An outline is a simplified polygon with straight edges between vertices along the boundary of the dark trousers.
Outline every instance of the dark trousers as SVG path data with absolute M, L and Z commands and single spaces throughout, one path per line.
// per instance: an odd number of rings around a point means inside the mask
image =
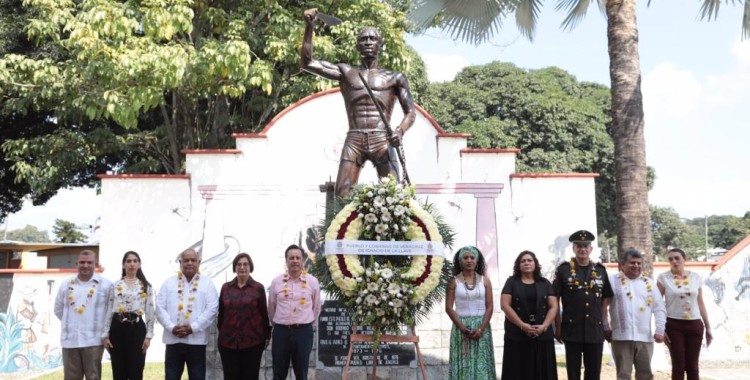
M 206 374 L 206 345 L 191 345 L 180 343 L 175 344 L 170 344 L 166 345 L 165 360 L 165 380 L 180 380 L 184 370 L 185 364 L 187 364 L 189 380 L 205 380 Z
M 109 334 L 109 338 L 113 348 L 108 350 L 111 358 L 111 366 L 114 380 L 142 380 L 145 361 L 145 355 L 143 352 L 142 347 L 146 334 L 146 328 L 143 319 L 136 323 L 121 322 L 118 314 L 114 314 L 112 318 L 112 322 Z
M 566 360 L 566 365 L 567 375 L 569 380 L 581 380 L 581 368 L 582 356 L 585 369 L 584 380 L 600 380 L 603 343 L 589 343 L 565 342 Z
M 221 358 L 224 376 L 224 380 L 259 380 L 259 375 L 261 358 L 266 345 L 262 344 L 253 347 L 242 349 L 232 349 L 219 346 L 219 351 Z
M 665 330 L 666 334 L 670 340 L 670 344 L 669 348 L 672 364 L 672 380 L 680 380 L 684 379 L 686 373 L 688 380 L 699 380 L 699 358 L 702 342 L 704 330 L 703 322 L 699 319 L 693 320 L 682 320 L 667 318 Z
M 307 380 L 308 367 L 309 359 L 312 348 L 313 338 L 313 333 L 312 324 L 303 325 L 296 327 L 289 327 L 282 325 L 276 324 L 273 329 L 272 338 L 272 352 L 273 380 L 283 380 L 287 378 L 290 359 L 291 361 L 296 380 Z

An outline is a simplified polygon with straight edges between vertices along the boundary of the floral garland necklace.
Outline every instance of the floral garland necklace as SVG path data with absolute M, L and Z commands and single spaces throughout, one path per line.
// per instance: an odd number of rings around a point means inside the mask
M 116 287 L 117 293 L 116 295 L 119 302 L 118 313 L 122 315 L 126 312 L 126 306 L 132 302 L 130 298 L 126 297 L 123 291 L 124 289 L 122 285 L 118 284 Z M 141 300 L 145 301 L 147 294 L 144 284 L 140 280 L 136 278 L 134 281 L 138 283 L 140 288 L 139 296 Z M 144 314 L 143 308 L 140 308 L 135 311 L 139 316 Z M 132 285 L 128 284 L 127 278 L 123 278 L 123 282 L 129 287 Z M 135 286 L 135 283 L 131 284 Z
M 293 294 L 290 290 L 288 284 L 289 286 L 289 281 L 291 277 L 288 272 L 285 273 L 283 278 L 284 286 L 282 290 L 284 294 L 284 297 L 289 297 L 291 294 L 293 299 Z M 301 289 L 307 289 L 308 285 L 307 284 L 307 278 L 306 280 L 307 271 L 303 270 L 300 275 L 298 279 L 302 282 Z M 308 302 L 306 298 L 303 294 L 299 301 L 300 305 L 304 305 Z
M 177 308 L 177 319 L 178 325 L 181 318 L 184 318 L 185 322 L 188 322 L 193 310 L 193 303 L 195 300 L 195 294 L 198 288 L 200 276 L 200 274 L 196 273 L 189 285 L 190 285 L 189 290 L 185 292 L 185 281 L 183 281 L 183 276 L 182 272 L 177 272 L 178 288 L 178 294 L 179 302 Z M 185 302 L 185 296 L 187 292 L 187 302 Z
M 692 313 L 691 315 L 692 306 L 689 298 L 685 297 L 689 297 L 693 294 L 688 286 L 690 283 L 687 272 L 681 275 L 673 274 L 674 283 L 678 289 L 681 289 L 684 285 L 686 288 L 680 296 L 680 298 L 685 300 L 683 307 L 683 314 L 685 319 L 692 319 Z
M 646 276 L 642 274 L 641 278 L 646 285 L 647 292 L 646 305 L 644 306 L 640 306 L 639 309 L 640 311 L 644 311 L 646 307 L 650 307 L 653 303 L 653 298 L 652 293 L 653 287 Z M 626 292 L 628 299 L 633 300 L 633 295 L 627 277 L 621 270 L 618 275 L 621 283 L 623 287 Z
M 595 281 L 598 277 L 598 275 L 595 266 L 591 268 L 589 276 L 591 278 L 587 281 L 584 281 L 583 285 L 584 289 L 593 289 L 595 285 Z M 574 258 L 571 258 L 569 263 L 570 265 L 570 272 L 569 283 L 573 282 L 575 286 L 580 286 L 580 282 L 576 275 L 576 263 Z
M 68 293 L 69 293 L 67 298 L 71 307 L 75 309 L 78 314 L 83 314 L 86 308 L 86 307 L 93 297 L 95 293 L 95 290 L 99 282 L 92 278 L 91 280 L 93 283 L 91 288 L 87 293 L 85 302 L 79 305 L 78 302 L 75 298 L 74 293 L 75 290 L 74 285 L 80 281 L 74 277 L 70 282 L 68 289 Z

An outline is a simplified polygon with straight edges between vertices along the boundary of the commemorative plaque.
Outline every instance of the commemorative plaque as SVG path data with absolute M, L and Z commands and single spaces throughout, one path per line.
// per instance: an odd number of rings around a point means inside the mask
M 349 346 L 349 337 L 352 332 L 352 328 L 348 312 L 339 301 L 329 300 L 323 303 L 318 324 L 318 361 L 320 365 L 327 367 L 345 367 Z M 376 358 L 373 358 L 370 342 L 355 342 L 353 348 L 350 366 L 372 366 L 377 359 L 377 366 L 410 366 L 416 357 L 413 344 L 396 344 L 384 342 L 379 345 Z M 371 334 L 373 329 L 360 327 L 356 333 L 361 334 Z M 401 333 L 405 333 L 405 327 Z

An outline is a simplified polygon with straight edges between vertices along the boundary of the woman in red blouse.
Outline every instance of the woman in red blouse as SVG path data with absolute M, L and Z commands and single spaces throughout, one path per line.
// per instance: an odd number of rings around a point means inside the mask
M 233 270 L 236 274 L 235 278 L 221 287 L 218 316 L 218 343 L 225 380 L 244 379 L 258 379 L 262 354 L 270 339 L 271 331 L 267 310 L 265 287 L 250 276 L 254 268 L 251 257 L 246 253 L 239 253 L 233 261 Z

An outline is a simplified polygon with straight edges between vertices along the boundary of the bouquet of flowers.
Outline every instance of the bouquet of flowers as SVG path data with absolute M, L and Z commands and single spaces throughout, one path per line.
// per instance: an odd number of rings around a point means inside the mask
M 323 288 L 335 299 L 341 300 L 350 312 L 353 323 L 362 326 L 371 326 L 374 331 L 374 345 L 378 344 L 380 335 L 386 331 L 398 333 L 402 325 L 412 325 L 443 297 L 450 272 L 441 255 L 398 256 L 339 254 L 326 255 L 317 261 L 314 271 Z M 415 241 L 435 241 L 450 246 L 454 234 L 451 228 L 444 224 L 439 216 L 431 214 L 416 201 L 413 188 L 396 182 L 392 177 L 384 177 L 377 183 L 358 187 L 352 190 L 347 203 L 324 228 L 326 240 Z
M 355 191 L 355 197 L 354 201 L 358 215 L 363 221 L 364 226 L 361 236 L 361 240 L 383 240 L 400 241 L 405 240 L 411 214 L 409 207 L 410 201 L 414 196 L 412 187 L 406 187 L 386 177 L 375 185 L 366 185 L 359 191 Z

